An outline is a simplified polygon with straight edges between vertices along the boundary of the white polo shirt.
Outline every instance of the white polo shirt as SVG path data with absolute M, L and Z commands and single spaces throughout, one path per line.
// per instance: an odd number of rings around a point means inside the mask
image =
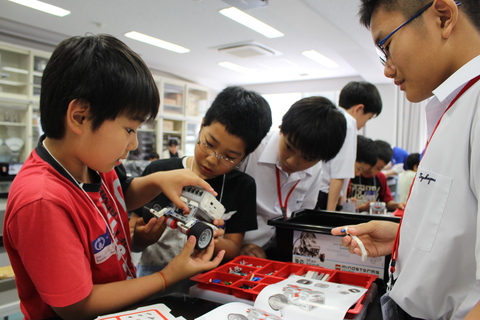
M 352 116 L 343 108 L 338 108 L 346 118 L 347 126 L 347 130 L 345 140 L 339 152 L 335 157 L 335 158 L 323 164 L 319 191 L 329 194 L 330 182 L 331 179 L 345 179 L 340 196 L 344 195 L 348 186 L 349 179 L 353 178 L 355 176 L 354 172 L 356 156 L 357 136 L 357 126 L 356 119 Z
M 480 228 L 478 200 L 480 196 L 480 80 L 465 92 L 445 114 L 436 130 L 420 163 L 404 216 L 401 228 L 397 267 L 397 279 L 390 296 L 407 312 L 412 316 L 426 319 L 463 319 L 480 299 L 480 247 L 479 232 Z M 469 80 L 480 74 L 480 55 L 460 69 L 434 91 L 434 96 L 426 108 L 430 133 L 450 103 Z
M 317 200 L 321 167 L 321 162 L 303 171 L 293 173 L 289 175 L 281 170 L 278 159 L 278 151 L 280 135 L 280 131 L 275 131 L 269 133 L 255 151 L 251 153 L 243 164 L 240 169 L 253 177 L 256 181 L 257 195 L 257 215 L 258 229 L 246 232 L 244 239 L 244 243 L 253 243 L 262 247 L 275 235 L 275 227 L 267 225 L 268 220 L 276 217 L 283 216 L 277 194 L 276 171 L 276 166 L 280 171 L 282 202 L 284 202 L 288 194 L 295 184 L 300 180 L 290 196 L 287 207 L 287 216 L 290 217 L 292 212 L 302 209 L 314 209 Z

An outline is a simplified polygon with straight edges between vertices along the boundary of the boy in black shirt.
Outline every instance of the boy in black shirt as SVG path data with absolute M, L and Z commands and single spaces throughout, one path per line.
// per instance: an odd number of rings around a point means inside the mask
M 189 169 L 208 182 L 218 193 L 217 199 L 223 204 L 226 210 L 222 218 L 225 222 L 225 236 L 215 239 L 215 253 L 225 248 L 226 252 L 224 260 L 228 261 L 239 254 L 245 231 L 257 229 L 256 210 L 256 187 L 254 179 L 248 175 L 235 169 L 249 153 L 256 149 L 269 130 L 272 122 L 270 108 L 265 99 L 255 92 L 248 91 L 240 87 L 228 87 L 218 95 L 204 117 L 195 150 L 194 156 L 153 161 L 145 170 L 143 176 L 158 171 L 164 171 L 185 168 Z M 139 276 L 150 274 L 163 268 L 172 258 L 176 256 L 186 240 L 184 234 L 161 225 L 156 227 L 155 237 L 148 236 L 142 247 L 136 249 L 142 252 L 137 272 Z M 130 225 L 138 237 L 142 232 L 147 236 L 149 226 L 145 226 L 143 220 L 138 218 L 142 215 L 141 209 L 132 214 Z M 162 207 L 166 206 L 171 202 L 161 194 L 146 206 L 150 207 L 158 202 Z

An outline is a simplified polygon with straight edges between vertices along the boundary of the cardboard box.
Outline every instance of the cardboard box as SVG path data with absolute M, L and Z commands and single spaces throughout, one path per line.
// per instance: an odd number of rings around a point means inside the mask
M 163 130 L 166 131 L 174 131 L 174 121 L 170 120 L 163 120 Z

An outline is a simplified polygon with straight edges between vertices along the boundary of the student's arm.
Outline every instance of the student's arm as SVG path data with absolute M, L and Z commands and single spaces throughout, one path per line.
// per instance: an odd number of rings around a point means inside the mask
M 372 201 L 368 201 L 368 202 L 362 204 L 356 207 L 357 211 L 360 212 L 369 211 L 370 206 L 370 202 Z
M 222 237 L 218 238 L 218 240 L 215 244 L 215 253 L 217 253 L 221 250 L 225 250 L 224 262 L 229 261 L 236 257 L 240 254 L 240 249 L 241 249 L 244 236 L 244 233 L 228 233 Z
M 242 246 L 240 253 L 240 255 L 244 255 L 251 256 L 259 258 L 266 259 L 267 257 L 265 252 L 262 248 L 255 244 L 251 243 L 244 243 Z
M 335 211 L 339 201 L 342 188 L 343 187 L 344 179 L 331 179 L 330 181 L 330 185 L 328 195 L 328 201 L 326 210 L 331 211 Z
M 397 209 L 404 209 L 404 204 L 395 202 L 390 189 L 388 185 L 386 176 L 381 172 L 380 172 L 376 175 L 376 179 L 380 182 L 380 187 L 381 187 L 378 201 L 381 201 L 386 203 L 386 207 L 388 211 L 394 211 Z
M 386 207 L 388 211 L 394 211 L 398 209 L 405 209 L 405 204 L 403 203 L 398 203 L 392 200 L 386 203 Z
M 178 169 L 180 170 L 161 171 L 155 172 L 141 177 L 137 177 L 133 179 L 125 193 L 125 201 L 127 206 L 127 210 L 130 211 L 139 208 L 153 199 L 162 191 L 179 209 L 189 212 L 188 206 L 180 199 L 183 187 L 191 185 L 199 186 L 216 195 L 218 194 L 212 189 L 210 185 L 191 171 L 187 169 Z
M 475 320 L 480 319 L 480 300 L 475 306 L 467 315 L 464 320 Z
M 191 236 L 188 240 L 181 253 L 174 258 L 162 271 L 163 276 L 157 272 L 151 275 L 146 276 L 134 279 L 98 285 L 94 285 L 92 290 L 86 298 L 72 305 L 65 307 L 53 307 L 54 311 L 63 319 L 92 319 L 100 315 L 121 311 L 132 305 L 141 301 L 163 290 L 169 286 L 203 271 L 209 270 L 219 265 L 223 258 L 224 252 L 220 252 L 211 262 L 214 250 L 214 246 L 213 241 L 206 250 L 192 253 L 195 245 L 195 237 Z

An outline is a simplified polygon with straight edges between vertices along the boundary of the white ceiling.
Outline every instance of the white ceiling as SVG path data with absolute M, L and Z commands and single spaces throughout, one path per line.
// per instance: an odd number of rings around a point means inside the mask
M 18 43 L 25 43 L 42 49 L 53 50 L 53 46 L 66 37 L 91 33 L 106 33 L 114 35 L 129 45 L 134 51 L 138 52 L 152 69 L 219 89 L 229 85 L 239 85 L 358 76 L 375 84 L 389 82 L 383 75 L 383 70 L 375 51 L 369 32 L 359 24 L 357 14 L 359 0 L 269 0 L 266 6 L 244 10 L 249 14 L 284 33 L 283 37 L 271 39 L 261 35 L 219 14 L 218 10 L 231 6 L 221 0 L 43 0 L 48 3 L 70 10 L 71 14 L 61 18 L 28 8 L 6 0 L 0 0 L 0 40 L 5 41 L 16 39 Z M 224 52 L 219 52 L 216 48 L 227 45 L 247 42 L 260 44 L 278 53 L 273 56 L 263 56 L 251 58 L 239 58 Z M 191 52 L 178 54 L 125 38 L 124 33 L 135 30 L 189 48 Z M 303 56 L 301 52 L 313 49 L 337 62 L 341 67 L 333 69 L 325 68 Z M 243 74 L 220 67 L 218 63 L 226 60 L 258 71 L 248 74 Z M 248 2 L 260 0 L 240 0 Z

